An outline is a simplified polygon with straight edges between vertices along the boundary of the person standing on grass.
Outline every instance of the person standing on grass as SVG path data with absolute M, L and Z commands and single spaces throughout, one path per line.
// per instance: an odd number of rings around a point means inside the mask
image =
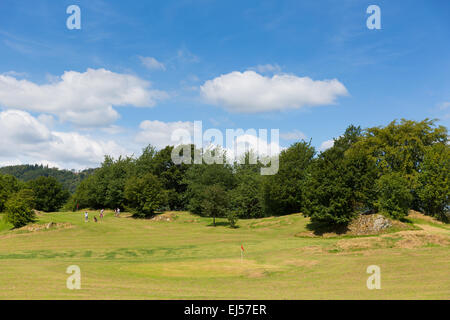
M 104 209 L 101 209 L 100 214 L 100 219 L 103 220 L 103 217 Z
M 85 222 L 88 222 L 88 213 L 86 210 L 84 216 L 85 214 Z
M 120 208 L 117 208 L 117 215 L 120 216 Z

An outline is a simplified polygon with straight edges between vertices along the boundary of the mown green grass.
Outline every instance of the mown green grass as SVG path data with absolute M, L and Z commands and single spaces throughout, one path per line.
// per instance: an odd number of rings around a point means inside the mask
M 211 219 L 195 216 L 185 212 L 176 213 L 178 218 L 171 222 L 133 219 L 129 217 L 114 217 L 112 212 L 108 212 L 103 222 L 92 223 L 94 212 L 90 212 L 91 223 L 83 223 L 83 212 L 75 213 L 53 213 L 40 216 L 38 223 L 70 223 L 72 227 L 31 232 L 14 230 L 0 232 L 0 299 L 450 299 L 450 251 L 447 245 L 425 243 L 414 248 L 397 247 L 402 238 L 401 233 L 391 233 L 368 249 L 363 246 L 346 249 L 339 241 L 370 241 L 378 237 L 350 238 L 317 238 L 295 237 L 297 233 L 305 231 L 309 220 L 299 214 L 282 217 L 238 221 L 238 229 L 229 229 L 221 218 L 218 227 L 211 227 Z M 68 290 L 66 286 L 66 268 L 71 265 L 78 265 L 81 269 L 82 290 Z M 381 267 L 382 290 L 368 290 L 366 268 L 374 264 Z M 241 243 L 245 249 L 244 258 L 241 262 L 240 251 Z

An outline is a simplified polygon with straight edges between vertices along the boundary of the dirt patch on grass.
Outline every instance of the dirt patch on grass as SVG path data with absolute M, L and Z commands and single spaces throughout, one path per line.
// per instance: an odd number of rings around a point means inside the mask
M 41 224 L 32 224 L 16 229 L 10 230 L 12 231 L 8 233 L 3 236 L 0 236 L 0 239 L 6 239 L 15 237 L 20 236 L 29 236 L 35 233 L 36 232 L 58 230 L 66 229 L 75 227 L 70 223 L 59 223 L 49 222 L 51 223 Z
M 16 229 L 18 231 L 22 231 L 35 232 L 45 230 L 66 228 L 70 228 L 74 226 L 73 225 L 69 223 L 60 223 L 48 222 L 50 223 L 42 224 L 32 224 Z
M 361 251 L 375 249 L 398 248 L 403 248 L 410 249 L 431 246 L 450 246 L 450 237 L 447 235 L 430 234 L 425 231 L 404 231 L 393 234 L 387 234 L 375 237 L 357 238 L 339 240 L 336 245 L 333 252 L 342 252 Z
M 338 251 L 346 251 L 365 250 L 370 249 L 379 248 L 383 247 L 382 244 L 384 241 L 381 237 L 371 237 L 369 238 L 359 238 L 340 240 L 336 245 Z
M 401 240 L 397 242 L 397 247 L 402 248 L 409 248 L 409 249 L 427 246 L 446 246 L 450 245 L 450 238 L 445 236 L 431 234 L 425 233 L 417 233 L 403 234 Z
M 428 232 L 428 233 L 437 234 L 443 234 L 450 235 L 450 230 L 448 229 L 433 226 L 424 224 L 421 224 L 419 225 L 421 229 Z
M 161 214 L 157 215 L 149 220 L 153 221 L 159 221 L 172 222 L 177 219 L 177 215 L 173 212 L 168 212 Z

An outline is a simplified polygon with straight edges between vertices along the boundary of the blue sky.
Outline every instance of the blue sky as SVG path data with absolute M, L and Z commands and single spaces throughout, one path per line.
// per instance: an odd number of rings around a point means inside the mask
M 450 1 L 359 1 L 355 0 L 325 1 L 104 1 L 1 0 L 0 8 L 0 133 L 11 142 L 2 142 L 0 164 L 40 162 L 67 168 L 93 167 L 100 162 L 102 153 L 136 153 L 148 143 L 164 145 L 167 138 L 155 133 L 202 120 L 204 128 L 257 128 L 280 128 L 282 148 L 302 136 L 318 148 L 326 141 L 339 136 L 350 123 L 367 127 L 386 124 L 395 119 L 440 118 L 440 124 L 448 126 L 450 119 Z M 81 30 L 68 30 L 66 8 L 73 3 L 81 8 Z M 373 3 L 381 8 L 381 30 L 368 30 L 366 8 Z M 116 80 L 129 86 L 126 92 L 96 86 L 98 79 Z M 64 72 L 75 72 L 83 83 L 83 89 L 71 90 L 73 82 L 60 80 Z M 109 102 L 95 110 L 97 98 Z M 305 77 L 312 81 L 309 85 L 302 82 Z M 66 92 L 71 92 L 71 98 L 64 99 Z M 336 83 L 322 82 L 336 78 Z M 131 97 L 137 90 L 143 94 Z M 305 93 L 291 93 L 298 89 Z

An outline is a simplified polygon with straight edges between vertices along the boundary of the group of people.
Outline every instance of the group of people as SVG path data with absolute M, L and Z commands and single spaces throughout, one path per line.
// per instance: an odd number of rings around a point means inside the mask
M 121 216 L 120 215 L 120 208 L 116 208 L 114 211 L 114 215 L 117 217 Z M 86 210 L 84 214 L 85 218 L 85 222 L 89 222 L 89 214 Z M 104 209 L 101 209 L 99 216 L 100 220 L 103 220 L 104 214 Z M 96 216 L 94 216 L 94 222 L 98 223 L 98 220 Z

